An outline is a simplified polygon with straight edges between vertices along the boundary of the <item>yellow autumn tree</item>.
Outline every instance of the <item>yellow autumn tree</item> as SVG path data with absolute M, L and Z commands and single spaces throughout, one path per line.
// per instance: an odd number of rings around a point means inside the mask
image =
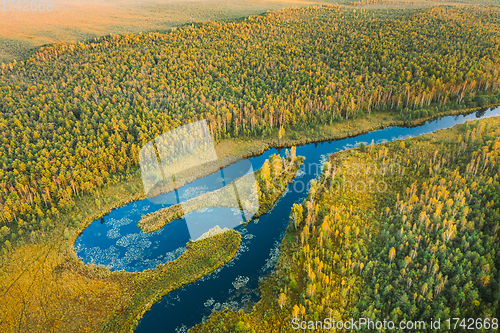
M 393 246 L 389 252 L 389 257 L 391 264 L 394 259 L 396 252 L 395 248 Z
M 278 302 L 281 309 L 282 309 L 285 304 L 286 304 L 286 300 L 287 298 L 285 294 L 284 293 L 280 293 Z

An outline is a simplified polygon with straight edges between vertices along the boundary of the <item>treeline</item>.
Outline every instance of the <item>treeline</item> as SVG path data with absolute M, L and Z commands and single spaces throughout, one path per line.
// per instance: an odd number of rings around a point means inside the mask
M 240 22 L 206 23 L 187 26 L 169 33 L 154 33 L 105 37 L 79 44 L 60 44 L 42 47 L 26 60 L 0 66 L 0 140 L 0 203 L 3 240 L 12 240 L 27 232 L 50 227 L 59 213 L 72 207 L 74 198 L 88 193 L 95 194 L 100 186 L 125 179 L 136 166 L 140 148 L 155 137 L 180 125 L 207 118 L 213 138 L 218 140 L 235 136 L 267 136 L 287 128 L 301 129 L 382 110 L 396 110 L 405 119 L 433 115 L 436 111 L 498 102 L 500 55 L 499 11 L 494 7 L 441 7 L 413 10 L 354 10 L 333 6 L 278 11 L 262 16 L 253 16 Z

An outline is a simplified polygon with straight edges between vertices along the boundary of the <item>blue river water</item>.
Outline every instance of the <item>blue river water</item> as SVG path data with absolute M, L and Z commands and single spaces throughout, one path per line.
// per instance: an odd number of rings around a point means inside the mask
M 356 147 L 362 142 L 369 145 L 372 141 L 376 144 L 418 136 L 474 119 L 500 116 L 500 107 L 475 112 L 468 115 L 448 116 L 429 121 L 422 125 L 413 128 L 393 127 L 374 131 L 366 134 L 340 140 L 309 144 L 297 147 L 297 154 L 306 158 L 304 165 L 286 191 L 270 212 L 244 226 L 235 228 L 242 236 L 242 243 L 235 257 L 225 266 L 191 284 L 185 286 L 166 295 L 147 312 L 137 327 L 136 332 L 183 332 L 206 319 L 211 312 L 227 308 L 235 310 L 259 300 L 258 282 L 272 272 L 279 256 L 279 246 L 285 233 L 291 208 L 294 203 L 300 203 L 305 199 L 308 189 L 305 184 L 318 177 L 322 165 L 331 154 Z M 78 256 L 86 263 L 93 263 L 106 266 L 113 271 L 120 270 L 139 272 L 176 259 L 186 250 L 186 243 L 189 239 L 189 233 L 184 219 L 173 221 L 160 230 L 152 233 L 144 233 L 136 226 L 141 216 L 162 209 L 164 205 L 156 204 L 146 199 L 129 203 L 112 211 L 101 219 L 94 221 L 76 240 L 75 249 Z M 215 190 L 211 186 L 216 175 L 211 175 L 181 187 L 178 192 L 182 202 L 200 194 Z M 227 215 L 240 213 L 228 208 L 216 207 L 202 213 L 196 212 L 191 213 L 216 221 Z M 267 158 L 273 154 L 284 155 L 284 151 L 272 148 L 260 155 L 249 159 L 255 171 L 259 169 Z

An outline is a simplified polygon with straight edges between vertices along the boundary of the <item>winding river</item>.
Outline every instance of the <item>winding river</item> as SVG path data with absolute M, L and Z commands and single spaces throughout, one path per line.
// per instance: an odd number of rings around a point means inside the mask
M 301 203 L 307 195 L 307 184 L 313 179 L 319 177 L 320 167 L 332 153 L 356 147 L 362 142 L 368 144 L 372 142 L 380 143 L 419 136 L 473 119 L 500 116 L 500 107 L 479 111 L 468 115 L 448 116 L 429 121 L 422 125 L 412 128 L 392 127 L 341 140 L 297 146 L 297 155 L 306 156 L 304 167 L 297 174 L 293 182 L 271 211 L 245 226 L 240 226 L 235 229 L 242 234 L 242 243 L 235 257 L 225 266 L 191 284 L 185 286 L 166 295 L 147 312 L 137 327 L 136 332 L 183 332 L 207 318 L 211 312 L 228 308 L 233 310 L 247 306 L 259 300 L 258 284 L 268 275 L 272 273 L 279 255 L 279 245 L 285 233 L 291 208 L 294 203 Z M 156 211 L 164 207 L 146 199 L 130 203 L 112 211 L 101 219 L 94 221 L 76 240 L 75 249 L 78 256 L 86 263 L 93 263 L 106 266 L 113 271 L 122 270 L 137 272 L 153 268 L 160 264 L 176 259 L 186 250 L 185 245 L 189 238 L 189 232 L 183 219 L 173 221 L 160 230 L 149 234 L 141 232 L 136 224 L 142 215 Z M 214 190 L 210 186 L 213 182 L 210 175 L 185 186 L 178 191 L 182 202 L 200 194 Z M 222 216 L 240 213 L 227 208 L 213 208 L 202 213 L 194 212 L 192 217 L 218 220 Z M 271 148 L 261 155 L 250 159 L 254 170 L 259 169 L 267 158 L 273 154 L 283 155 L 284 151 Z

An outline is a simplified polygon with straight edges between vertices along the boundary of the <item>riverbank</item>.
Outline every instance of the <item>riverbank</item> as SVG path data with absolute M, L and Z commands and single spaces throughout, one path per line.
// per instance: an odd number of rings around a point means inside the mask
M 283 193 L 287 186 L 293 179 L 304 160 L 303 157 L 291 155 L 287 158 L 282 158 L 275 155 L 264 161 L 268 165 L 279 166 L 280 170 L 272 179 L 265 179 L 262 174 L 262 170 L 258 170 L 254 172 L 254 177 L 247 177 L 247 179 L 239 179 L 238 194 L 239 198 L 250 198 L 255 195 L 255 200 L 258 200 L 258 209 L 253 217 L 256 218 L 268 212 Z M 196 210 L 208 207 L 226 207 L 239 209 L 237 197 L 233 187 L 237 183 L 233 181 L 225 187 L 209 193 L 205 193 L 184 203 L 175 205 L 161 209 L 153 213 L 143 215 L 137 225 L 144 232 L 153 232 L 159 230 L 172 221 L 180 218 Z M 253 206 L 248 209 L 254 210 Z M 296 149 L 292 146 L 292 150 Z
M 261 139 L 257 138 L 253 139 L 248 138 L 242 139 L 227 139 L 217 143 L 217 151 L 223 156 L 228 156 L 232 154 L 233 158 L 229 159 L 232 163 L 240 159 L 256 156 L 271 148 L 284 148 L 328 141 L 339 140 L 364 134 L 377 130 L 394 126 L 409 127 L 415 127 L 423 124 L 430 120 L 438 119 L 445 116 L 466 114 L 496 106 L 496 104 L 492 104 L 482 108 L 480 107 L 468 108 L 460 110 L 452 110 L 440 112 L 430 117 L 421 118 L 410 121 L 399 120 L 397 112 L 378 112 L 347 120 L 341 119 L 330 125 L 326 125 L 320 126 L 320 129 L 313 137 L 305 131 L 296 130 L 285 134 L 282 139 L 273 138 Z M 253 140 L 253 144 L 249 144 L 247 140 Z M 250 151 L 246 153 L 241 153 L 244 149 Z M 298 136 L 293 140 L 294 133 Z

